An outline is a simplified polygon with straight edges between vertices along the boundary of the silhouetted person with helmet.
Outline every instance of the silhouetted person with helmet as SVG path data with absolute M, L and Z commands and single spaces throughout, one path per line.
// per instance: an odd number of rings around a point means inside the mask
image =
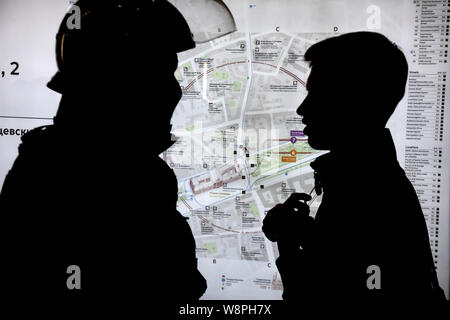
M 206 290 L 206 281 L 198 271 L 194 238 L 187 222 L 176 209 L 178 187 L 174 173 L 158 155 L 172 144 L 170 119 L 182 93 L 174 74 L 177 67 L 177 53 L 195 47 L 190 30 L 181 13 L 167 1 L 79 1 L 75 4 L 81 8 L 81 29 L 68 29 L 69 13 L 63 20 L 57 36 L 57 54 L 59 71 L 47 86 L 63 95 L 53 125 L 36 128 L 23 137 L 18 156 L 4 183 L 0 198 L 2 245 L 2 284 L 0 289 L 10 300 L 24 303 L 44 301 L 40 306 L 53 308 L 63 297 L 75 309 L 86 302 L 98 304 L 104 301 L 113 306 L 117 300 L 122 306 L 132 302 L 135 307 L 155 313 L 150 307 L 155 301 L 161 304 L 199 299 Z M 81 287 L 71 275 L 76 273 L 69 266 L 79 266 Z
M 310 194 L 295 193 L 283 204 L 278 205 L 267 213 L 262 229 L 271 241 L 277 241 L 280 255 L 277 262 L 284 286 L 283 299 L 294 303 L 298 310 L 312 303 L 326 306 L 339 302 L 341 307 L 357 308 L 360 301 L 381 308 L 380 303 L 398 305 L 405 301 L 415 306 L 437 301 L 442 293 L 437 282 L 425 220 L 414 189 L 397 160 L 395 147 L 390 132 L 385 125 L 404 95 L 408 66 L 404 55 L 398 47 L 381 34 L 366 32 L 357 32 L 330 38 L 313 45 L 305 52 L 305 60 L 310 62 L 311 70 L 307 83 L 308 94 L 297 111 L 305 125 L 304 131 L 312 148 L 331 151 L 310 163 L 315 172 L 315 192 L 324 196 L 314 219 L 309 214 Z

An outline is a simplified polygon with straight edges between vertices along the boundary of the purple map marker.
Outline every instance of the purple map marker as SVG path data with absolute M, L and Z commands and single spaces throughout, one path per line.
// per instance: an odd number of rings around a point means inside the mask
M 304 131 L 295 130 L 291 130 L 290 135 L 294 137 L 303 137 L 305 136 L 303 132 Z

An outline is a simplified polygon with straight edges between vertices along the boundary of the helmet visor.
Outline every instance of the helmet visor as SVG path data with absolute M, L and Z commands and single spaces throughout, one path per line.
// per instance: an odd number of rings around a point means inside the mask
M 204 43 L 218 38 L 236 31 L 236 26 L 235 21 L 230 11 L 223 1 L 219 0 L 167 0 L 177 8 L 186 20 L 193 35 L 194 42 L 198 44 Z

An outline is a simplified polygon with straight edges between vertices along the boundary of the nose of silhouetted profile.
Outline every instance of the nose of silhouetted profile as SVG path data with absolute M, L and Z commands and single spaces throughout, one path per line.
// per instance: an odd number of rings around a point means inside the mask
M 308 95 L 300 104 L 296 111 L 297 114 L 303 118 L 304 118 L 307 105 L 308 105 Z

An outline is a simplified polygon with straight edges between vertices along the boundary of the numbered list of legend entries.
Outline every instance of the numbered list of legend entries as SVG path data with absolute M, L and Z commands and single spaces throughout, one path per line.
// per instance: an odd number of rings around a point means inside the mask
M 449 248 L 448 241 L 450 206 L 448 199 L 450 192 L 450 172 L 448 152 L 450 152 L 450 140 L 447 115 L 448 99 L 446 89 L 448 82 L 448 47 L 450 16 L 450 0 L 413 0 L 415 21 L 413 25 L 413 39 L 409 66 L 405 136 L 405 161 L 404 166 L 406 174 L 413 184 L 420 201 L 428 228 L 430 243 L 441 286 L 447 289 L 449 264 Z

